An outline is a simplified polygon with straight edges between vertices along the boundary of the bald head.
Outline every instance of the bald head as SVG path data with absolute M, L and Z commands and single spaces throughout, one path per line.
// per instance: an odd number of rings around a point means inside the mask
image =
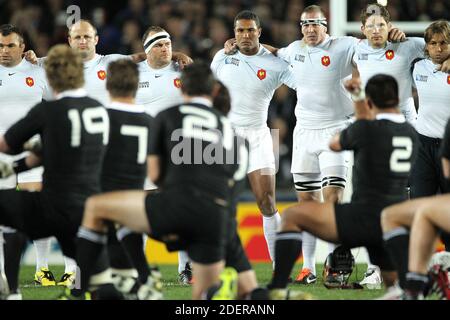
M 96 46 L 98 42 L 97 30 L 89 21 L 85 20 L 80 20 L 71 26 L 68 31 L 68 40 L 70 47 L 74 49 L 80 53 L 82 57 L 85 62 L 90 60 L 94 58 L 96 51 Z

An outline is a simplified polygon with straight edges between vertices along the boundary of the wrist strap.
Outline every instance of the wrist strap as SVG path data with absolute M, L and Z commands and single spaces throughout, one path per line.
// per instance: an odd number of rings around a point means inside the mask
M 364 101 L 366 97 L 365 92 L 363 89 L 361 89 L 358 94 L 351 94 L 351 97 L 354 102 L 359 102 Z
M 19 159 L 13 162 L 13 169 L 16 174 L 20 173 L 24 171 L 26 171 L 30 169 L 27 165 L 26 162 L 26 157 Z

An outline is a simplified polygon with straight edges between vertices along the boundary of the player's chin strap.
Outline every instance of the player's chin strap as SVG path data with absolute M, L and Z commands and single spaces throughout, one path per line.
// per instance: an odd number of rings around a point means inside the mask
M 153 46 L 157 43 L 163 40 L 170 40 L 170 36 L 168 33 L 163 31 L 164 32 L 159 32 L 152 35 L 148 37 L 147 38 L 144 44 L 144 50 L 146 54 L 148 54 Z
M 304 19 L 300 21 L 300 25 L 301 27 L 311 25 L 321 25 L 325 27 L 328 27 L 327 19 L 323 18 L 319 19 Z

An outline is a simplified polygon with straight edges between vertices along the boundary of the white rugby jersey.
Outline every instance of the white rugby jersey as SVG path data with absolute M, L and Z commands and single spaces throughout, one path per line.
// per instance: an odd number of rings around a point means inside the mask
M 320 129 L 340 125 L 346 122 L 354 110 L 352 101 L 349 94 L 344 87 L 345 78 L 352 75 L 352 60 L 355 45 L 360 41 L 352 37 L 333 37 L 327 36 L 323 43 L 311 48 L 303 41 L 295 41 L 285 48 L 279 49 L 277 55 L 281 58 L 292 64 L 296 80 L 297 94 L 297 104 L 295 110 L 295 114 L 297 118 L 297 125 L 309 129 Z
M 24 117 L 32 107 L 44 99 L 49 100 L 53 98 L 46 78 L 45 71 L 40 67 L 32 64 L 23 59 L 17 66 L 11 67 L 5 67 L 0 65 L 0 99 L 1 103 L 0 108 L 0 134 L 4 134 L 9 127 L 20 119 Z
M 287 62 L 275 56 L 262 46 L 256 55 L 248 56 L 238 52 L 233 55 L 225 55 L 223 49 L 216 53 L 211 65 L 211 68 L 215 76 L 228 88 L 231 98 L 231 110 L 229 114 L 229 118 L 235 127 L 249 127 L 258 128 L 267 127 L 268 108 L 275 90 L 284 83 L 295 90 L 296 83 L 292 68 Z
M 108 68 L 109 63 L 115 61 L 119 59 L 131 59 L 130 56 L 117 54 L 103 55 L 95 54 L 94 58 L 88 61 L 84 62 L 84 75 L 85 85 L 84 87 L 89 97 L 96 99 L 104 105 L 110 104 L 110 99 L 109 94 L 106 88 L 107 66 Z M 38 58 L 38 64 L 43 65 L 45 58 Z
M 450 75 L 436 70 L 437 66 L 430 59 L 424 59 L 415 64 L 413 72 L 413 79 L 418 92 L 419 102 L 419 108 L 416 129 L 421 134 L 433 138 L 443 138 L 447 122 L 450 117 Z
M 144 106 L 146 113 L 154 117 L 161 111 L 178 104 L 182 103 L 183 99 L 181 91 L 180 70 L 177 63 L 172 61 L 168 66 L 160 69 L 154 69 L 150 67 L 147 60 L 138 63 L 139 75 L 139 86 L 136 97 L 136 103 Z
M 53 100 L 53 95 L 51 89 L 48 85 L 44 69 L 23 59 L 17 66 L 11 67 L 5 67 L 0 65 L 0 134 L 3 135 L 9 127 L 25 116 L 32 107 L 43 100 Z M 35 182 L 41 181 L 41 177 L 43 168 L 39 167 L 19 174 L 17 180 L 20 183 Z M 16 181 L 15 177 L 14 178 L 0 182 L 0 188 L 14 188 Z M 19 155 L 11 157 L 4 155 L 2 159 L 17 159 L 27 154 L 23 153 Z
M 407 121 L 414 124 L 417 116 L 412 95 L 412 78 L 410 70 L 412 62 L 416 59 L 424 56 L 425 43 L 423 38 L 407 38 L 405 42 L 395 43 L 388 42 L 385 48 L 379 49 L 375 49 L 370 46 L 367 40 L 362 40 L 355 48 L 355 54 L 353 60 L 357 66 L 364 86 L 371 77 L 378 74 L 386 74 L 392 76 L 397 80 L 399 87 L 400 109 L 405 116 Z

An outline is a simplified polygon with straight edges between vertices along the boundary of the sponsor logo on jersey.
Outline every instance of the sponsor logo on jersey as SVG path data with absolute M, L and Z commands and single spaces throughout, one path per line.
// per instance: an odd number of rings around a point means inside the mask
M 160 74 L 155 74 L 154 76 L 155 78 L 159 78 L 163 76 Z
M 26 84 L 30 87 L 34 86 L 34 79 L 32 77 L 28 77 L 24 80 L 26 80 Z
M 365 54 L 358 54 L 358 60 L 361 61 L 368 61 L 369 55 L 364 53 Z
M 267 74 L 266 71 L 267 70 L 261 69 L 257 71 L 257 76 L 260 80 L 264 80 L 265 79 Z
M 106 78 L 106 72 L 103 70 L 99 70 L 97 73 L 99 79 L 101 80 L 105 80 Z
M 330 57 L 329 56 L 326 56 L 322 57 L 321 61 L 323 66 L 328 67 L 331 63 Z
M 0 86 L 2 86 L 2 80 L 0 80 Z
M 447 83 L 450 84 L 450 75 L 448 75 L 447 78 Z M 0 80 L 0 84 L 1 86 L 1 82 Z
M 423 82 L 427 82 L 428 80 L 428 76 L 422 75 L 418 75 L 417 73 L 416 77 L 416 81 Z
M 148 81 L 144 81 L 146 82 L 139 82 L 139 88 L 149 88 L 150 86 Z
M 181 80 L 179 78 L 175 78 L 177 79 L 174 79 L 174 86 L 177 88 L 181 88 Z
M 237 66 L 239 66 L 240 60 L 236 58 L 231 57 L 227 57 L 225 60 L 225 64 L 231 64 Z
M 393 50 L 390 50 L 386 51 L 385 55 L 388 60 L 393 60 L 395 58 L 395 54 Z
M 296 54 L 294 59 L 296 60 L 294 61 L 305 62 L 305 56 L 298 54 Z
M 13 73 L 8 73 L 8 76 L 11 76 L 17 73 L 15 72 Z

